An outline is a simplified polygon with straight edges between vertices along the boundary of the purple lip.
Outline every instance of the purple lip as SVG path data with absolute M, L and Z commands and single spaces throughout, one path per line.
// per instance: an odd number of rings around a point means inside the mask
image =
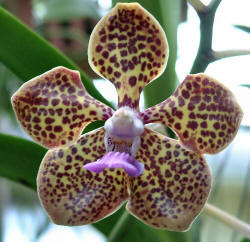
M 95 162 L 92 162 L 85 165 L 83 167 L 88 170 L 94 172 L 99 173 L 105 169 L 106 168 L 122 168 L 129 176 L 134 177 L 141 175 L 144 169 L 144 165 L 135 159 L 127 153 L 123 152 L 109 152 L 101 158 Z

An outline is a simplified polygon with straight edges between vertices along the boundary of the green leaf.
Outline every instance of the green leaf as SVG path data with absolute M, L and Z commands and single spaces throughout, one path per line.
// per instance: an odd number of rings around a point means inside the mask
M 235 25 L 233 26 L 248 33 L 250 33 L 250 27 L 249 26 L 239 25 Z
M 248 238 L 243 238 L 243 239 L 239 241 L 241 242 L 250 242 L 250 239 Z
M 35 190 L 36 190 L 36 178 L 40 163 L 46 151 L 46 149 L 30 141 L 20 138 L 4 134 L 0 134 L 0 176 L 7 178 L 13 181 L 21 183 Z
M 80 71 L 82 80 L 86 89 L 88 90 L 89 94 L 110 106 L 110 105 L 97 90 L 90 79 L 79 68 L 79 67 L 63 54 L 42 38 L 19 21 L 7 11 L 0 7 L 0 56 L 0 61 L 4 64 L 23 81 L 27 81 L 32 78 L 45 72 L 57 66 L 64 66 L 68 68 Z
M 245 87 L 249 89 L 250 88 L 250 84 L 242 84 L 239 86 Z

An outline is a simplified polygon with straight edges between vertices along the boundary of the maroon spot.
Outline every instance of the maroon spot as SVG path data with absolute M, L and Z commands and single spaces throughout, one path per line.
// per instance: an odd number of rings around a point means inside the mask
M 115 49 L 116 49 L 116 43 L 110 43 L 110 45 L 109 43 L 107 47 L 109 51 L 111 51 Z
M 111 66 L 108 66 L 108 70 L 107 68 L 108 74 L 112 74 L 113 70 Z
M 53 99 L 52 102 L 53 107 L 54 106 L 58 105 L 60 100 L 58 99 Z
M 190 96 L 188 91 L 184 90 L 182 90 L 182 96 L 186 99 L 190 98 L 188 97 Z
M 104 51 L 103 50 L 102 55 L 106 60 L 109 56 L 109 55 L 108 51 Z
M 188 109 L 191 111 L 193 111 L 195 107 L 191 102 L 188 104 Z
M 152 66 L 149 62 L 147 65 L 148 70 L 151 70 L 152 68 Z
M 198 108 L 199 111 L 201 111 L 205 110 L 206 106 L 206 104 L 205 103 L 201 103 L 199 107 Z
M 46 131 L 43 130 L 41 133 L 41 134 L 45 139 L 47 136 L 47 135 Z
M 70 104 L 69 100 L 63 100 L 63 104 L 67 106 Z
M 68 170 L 72 168 L 72 166 L 71 165 L 67 165 L 63 168 L 66 170 Z
M 157 50 L 156 53 L 157 56 L 160 56 L 161 55 L 161 51 L 159 50 Z
M 127 40 L 127 36 L 123 34 L 122 34 L 118 36 L 118 40 L 120 41 L 123 40 Z
M 47 125 L 45 129 L 48 131 L 51 131 L 52 130 L 52 126 L 50 124 L 48 127 Z
M 70 163 L 72 160 L 72 156 L 68 155 L 67 154 L 66 161 L 66 162 Z
M 49 136 L 51 139 L 55 139 L 56 138 L 55 134 L 51 133 L 50 132 Z
M 117 62 L 117 56 L 116 55 L 112 55 L 114 56 L 110 57 L 110 59 L 109 59 L 111 63 L 113 63 Z
M 118 47 L 119 49 L 123 48 L 127 46 L 127 43 L 118 43 Z
M 195 95 L 197 96 L 193 96 L 190 101 L 194 104 L 198 104 L 200 102 L 201 98 L 199 95 Z
M 39 131 L 41 130 L 41 125 L 40 127 L 37 123 L 34 127 L 34 129 L 35 129 Z
M 197 129 L 198 125 L 197 122 L 193 121 L 189 121 L 187 125 L 187 127 L 193 130 Z
M 195 119 L 196 117 L 194 112 L 191 112 L 189 115 L 190 120 L 191 119 Z
M 131 76 L 129 79 L 129 83 L 131 86 L 135 86 L 136 84 L 136 80 L 138 79 L 134 76 Z
M 153 38 L 152 37 L 148 37 L 147 40 L 148 44 L 149 43 L 153 42 Z
M 106 33 L 106 32 L 104 28 L 103 28 L 99 31 L 99 35 L 102 35 Z
M 179 155 L 179 151 L 176 150 L 173 152 L 175 157 L 178 157 Z
M 155 42 L 157 45 L 161 45 L 161 40 L 158 38 L 156 38 Z
M 121 73 L 117 71 L 115 71 L 114 74 L 116 78 L 119 78 L 121 75 Z
M 157 48 L 153 45 L 151 45 L 150 48 L 154 53 L 156 49 Z
M 88 113 L 91 115 L 96 116 L 97 114 L 97 112 L 93 110 Z
M 72 153 L 72 155 L 77 153 L 77 148 L 75 147 L 73 147 L 71 151 Z
M 166 170 L 165 173 L 165 177 L 171 177 L 172 175 L 170 171 L 168 170 Z
M 130 60 L 128 63 L 128 67 L 131 71 L 132 70 L 134 69 L 134 65 Z
M 199 89 L 200 88 L 200 84 L 199 86 L 198 82 L 194 81 L 193 84 L 194 88 L 197 89 Z M 200 77 L 196 77 L 196 80 L 199 81 L 200 79 Z M 197 91 L 198 90 L 196 90 L 196 91 Z
M 217 122 L 216 123 L 215 122 L 213 126 L 217 131 L 220 127 L 220 123 L 218 122 Z
M 54 122 L 55 120 L 55 119 L 47 117 L 45 120 L 46 125 L 47 124 L 50 124 Z
M 33 120 L 33 122 L 38 123 L 41 121 L 39 117 L 34 117 Z
M 180 123 L 176 123 L 175 126 L 176 129 L 180 130 L 181 128 L 181 127 Z
M 120 51 L 121 56 L 123 57 L 127 56 L 127 50 L 124 50 Z
M 186 129 L 183 133 L 183 136 L 185 139 L 188 138 L 189 134 L 188 136 L 188 131 Z
M 103 43 L 105 43 L 107 38 L 107 36 L 105 35 L 101 37 L 100 41 Z
M 103 65 L 104 64 L 104 60 L 103 59 L 99 59 L 98 62 L 99 65 Z
M 96 52 L 101 52 L 101 51 L 103 48 L 101 45 L 97 45 L 96 50 Z
M 208 122 L 204 121 L 199 125 L 203 128 L 207 128 L 207 123 Z
M 211 130 L 210 135 L 212 138 L 216 138 L 216 136 L 215 132 L 212 132 Z
M 65 75 L 63 75 L 62 78 L 63 81 L 66 82 L 68 81 L 68 77 Z
M 184 99 L 180 96 L 178 98 L 178 103 L 180 107 L 184 106 L 185 104 L 185 103 Z
M 62 130 L 63 130 L 61 126 L 55 126 L 54 129 L 55 132 L 62 132 Z
M 224 132 L 219 132 L 219 137 L 222 137 L 226 134 Z
M 139 50 L 140 49 L 144 49 L 145 48 L 145 44 L 141 43 L 138 45 Z

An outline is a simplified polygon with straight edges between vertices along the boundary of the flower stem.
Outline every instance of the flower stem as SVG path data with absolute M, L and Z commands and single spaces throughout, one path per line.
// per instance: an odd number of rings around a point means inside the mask
M 125 210 L 123 214 L 116 224 L 114 228 L 112 230 L 108 238 L 107 242 L 115 242 L 120 241 L 122 236 L 126 233 L 129 228 L 128 223 L 131 227 L 131 220 L 132 216 Z M 123 231 L 121 234 L 120 231 Z
M 188 1 L 193 7 L 197 12 L 202 12 L 206 11 L 206 7 L 207 8 L 201 1 L 197 0 L 188 0 Z
M 203 213 L 207 215 L 211 216 L 219 220 L 225 224 L 229 226 L 234 229 L 248 238 L 250 238 L 250 225 L 229 214 L 226 212 L 212 205 L 207 203 L 204 208 Z

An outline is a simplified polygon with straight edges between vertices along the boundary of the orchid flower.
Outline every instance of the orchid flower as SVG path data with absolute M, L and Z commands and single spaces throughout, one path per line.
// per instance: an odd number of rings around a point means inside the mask
M 163 30 L 155 18 L 137 3 L 118 3 L 95 27 L 90 38 L 88 52 L 89 62 L 94 71 L 115 85 L 118 95 L 118 107 L 116 111 L 90 96 L 81 82 L 79 72 L 62 67 L 57 67 L 25 83 L 12 97 L 12 103 L 17 117 L 25 131 L 38 143 L 49 149 L 41 164 L 37 178 L 38 192 L 42 205 L 54 223 L 64 225 L 82 225 L 96 222 L 111 214 L 127 200 L 127 210 L 141 221 L 153 227 L 170 230 L 181 231 L 187 230 L 192 222 L 201 211 L 208 198 L 211 186 L 211 173 L 203 154 L 214 154 L 222 150 L 232 141 L 238 130 L 243 114 L 232 93 L 224 86 L 214 79 L 202 73 L 187 76 L 172 95 L 163 102 L 141 112 L 139 110 L 139 96 L 145 86 L 159 76 L 165 70 L 168 54 L 168 44 Z M 167 137 L 148 128 L 148 123 L 161 123 L 174 130 L 179 139 L 178 140 Z M 105 126 L 80 136 L 87 124 L 97 120 L 105 120 Z

